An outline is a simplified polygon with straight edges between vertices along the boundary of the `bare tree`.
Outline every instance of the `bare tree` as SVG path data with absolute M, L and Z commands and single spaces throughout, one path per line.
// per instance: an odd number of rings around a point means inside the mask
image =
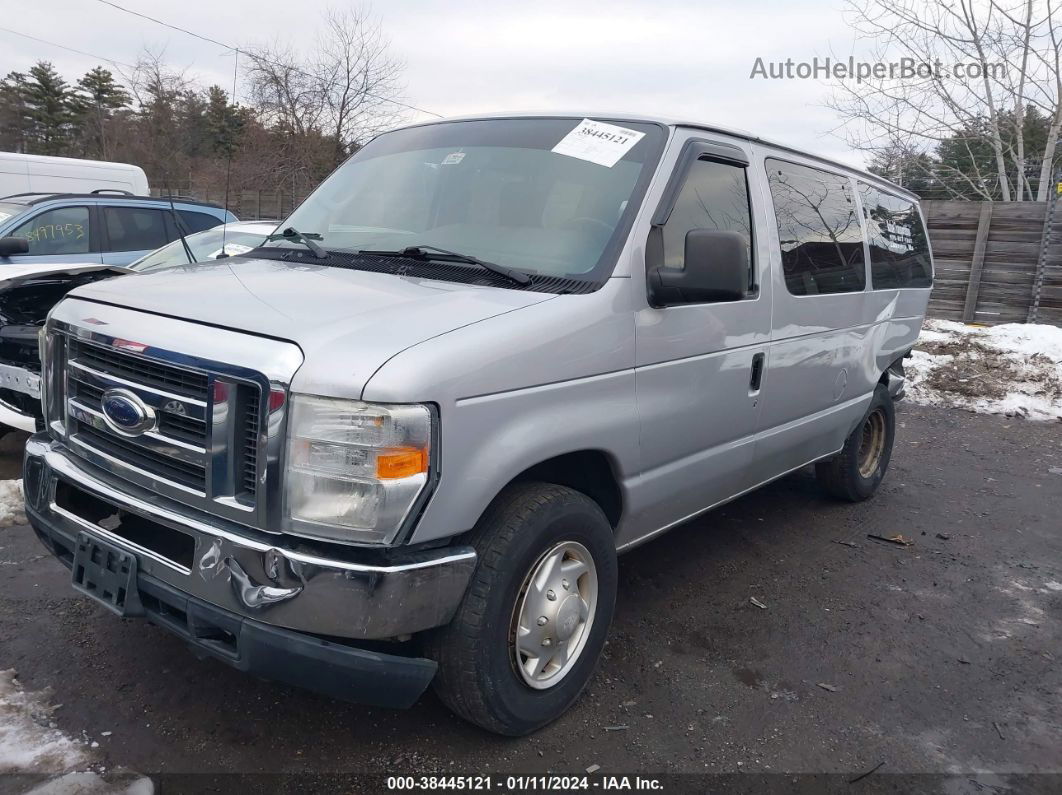
M 182 71 L 175 71 L 165 64 L 163 52 L 143 51 L 128 79 L 130 90 L 136 103 L 140 125 L 139 134 L 130 141 L 130 146 L 140 164 L 153 175 L 153 179 L 167 188 L 177 185 L 187 165 L 183 154 L 186 142 L 180 116 L 180 101 L 194 91 L 194 82 Z
M 848 143 L 875 153 L 890 148 L 927 151 L 946 141 L 966 145 L 971 168 L 963 171 L 941 163 L 942 188 L 958 182 L 962 194 L 974 193 L 989 200 L 998 194 L 1005 201 L 1033 198 L 1027 172 L 1028 156 L 1023 126 L 1027 107 L 1033 105 L 1054 121 L 1044 152 L 1037 198 L 1044 200 L 1060 126 L 1059 37 L 1055 19 L 1059 0 L 848 0 L 846 11 L 855 29 L 874 44 L 873 57 L 885 63 L 913 64 L 914 73 L 884 73 L 860 80 L 839 80 L 829 104 L 843 116 Z M 986 143 L 992 154 L 992 169 L 984 174 L 973 150 Z
M 379 22 L 364 10 L 351 8 L 342 11 L 333 9 L 325 13 L 326 37 L 318 53 L 315 66 L 328 124 L 327 133 L 334 139 L 336 162 L 340 161 L 360 142 L 397 123 L 401 116 L 398 106 L 393 103 L 402 90 L 399 78 L 403 65 L 388 53 L 389 45 L 380 28 Z
M 325 108 L 321 98 L 318 78 L 306 68 L 301 58 L 288 46 L 275 42 L 271 45 L 260 47 L 248 52 L 250 63 L 246 70 L 251 98 L 265 121 L 287 130 L 294 136 L 305 136 L 308 131 L 320 128 Z
M 247 52 L 249 63 L 246 73 L 254 102 L 270 123 L 289 132 L 292 138 L 303 142 L 309 139 L 328 139 L 331 143 L 331 165 L 336 165 L 363 141 L 400 120 L 402 104 L 397 101 L 402 89 L 400 78 L 403 65 L 390 54 L 388 42 L 371 11 L 361 8 L 329 10 L 324 16 L 322 31 L 315 43 L 313 54 L 305 58 L 291 48 L 277 42 Z

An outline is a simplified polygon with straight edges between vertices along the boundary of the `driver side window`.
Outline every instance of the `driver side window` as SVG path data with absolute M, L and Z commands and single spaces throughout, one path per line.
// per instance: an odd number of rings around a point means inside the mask
M 664 265 L 669 268 L 683 269 L 686 234 L 692 229 L 739 232 L 744 239 L 749 252 L 750 274 L 749 284 L 752 285 L 751 218 L 746 168 L 703 158 L 692 163 L 666 223 L 662 228 Z

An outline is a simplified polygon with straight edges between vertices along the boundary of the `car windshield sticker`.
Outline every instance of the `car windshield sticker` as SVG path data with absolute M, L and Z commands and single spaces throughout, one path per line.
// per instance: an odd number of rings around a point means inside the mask
M 449 154 L 442 160 L 441 165 L 455 165 L 460 163 L 464 158 L 466 153 L 462 152 L 455 152 Z
M 234 243 L 227 243 L 224 248 L 224 252 L 229 256 L 237 256 L 252 250 L 252 247 L 246 245 Z M 222 254 L 222 249 L 218 249 L 218 250 L 209 255 L 209 259 L 216 259 Z
M 589 119 L 584 119 L 553 148 L 551 152 L 581 159 L 611 168 L 643 137 L 644 133 Z

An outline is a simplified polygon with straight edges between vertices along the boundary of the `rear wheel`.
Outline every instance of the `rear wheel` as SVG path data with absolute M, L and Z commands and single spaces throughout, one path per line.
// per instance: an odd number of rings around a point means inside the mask
M 865 500 L 874 494 L 884 476 L 891 456 L 895 432 L 895 416 L 893 403 L 885 386 L 879 384 L 876 388 L 868 412 L 846 441 L 840 453 L 833 458 L 816 464 L 816 475 L 822 487 L 834 497 L 853 502 Z
M 612 528 L 598 505 L 586 496 L 562 485 L 535 483 L 510 486 L 490 507 L 471 536 L 479 558 L 469 590 L 453 621 L 429 636 L 429 654 L 440 664 L 434 687 L 442 700 L 458 715 L 488 730 L 514 736 L 526 734 L 558 718 L 578 697 L 594 670 L 611 622 L 617 583 L 617 565 Z

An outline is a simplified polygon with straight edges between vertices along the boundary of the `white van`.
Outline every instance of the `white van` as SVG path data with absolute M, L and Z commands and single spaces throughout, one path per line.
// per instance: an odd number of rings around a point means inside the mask
M 142 196 L 150 195 L 146 174 L 140 167 L 128 164 L 4 152 L 0 152 L 0 197 L 29 193 L 90 193 L 96 191 L 123 191 Z

